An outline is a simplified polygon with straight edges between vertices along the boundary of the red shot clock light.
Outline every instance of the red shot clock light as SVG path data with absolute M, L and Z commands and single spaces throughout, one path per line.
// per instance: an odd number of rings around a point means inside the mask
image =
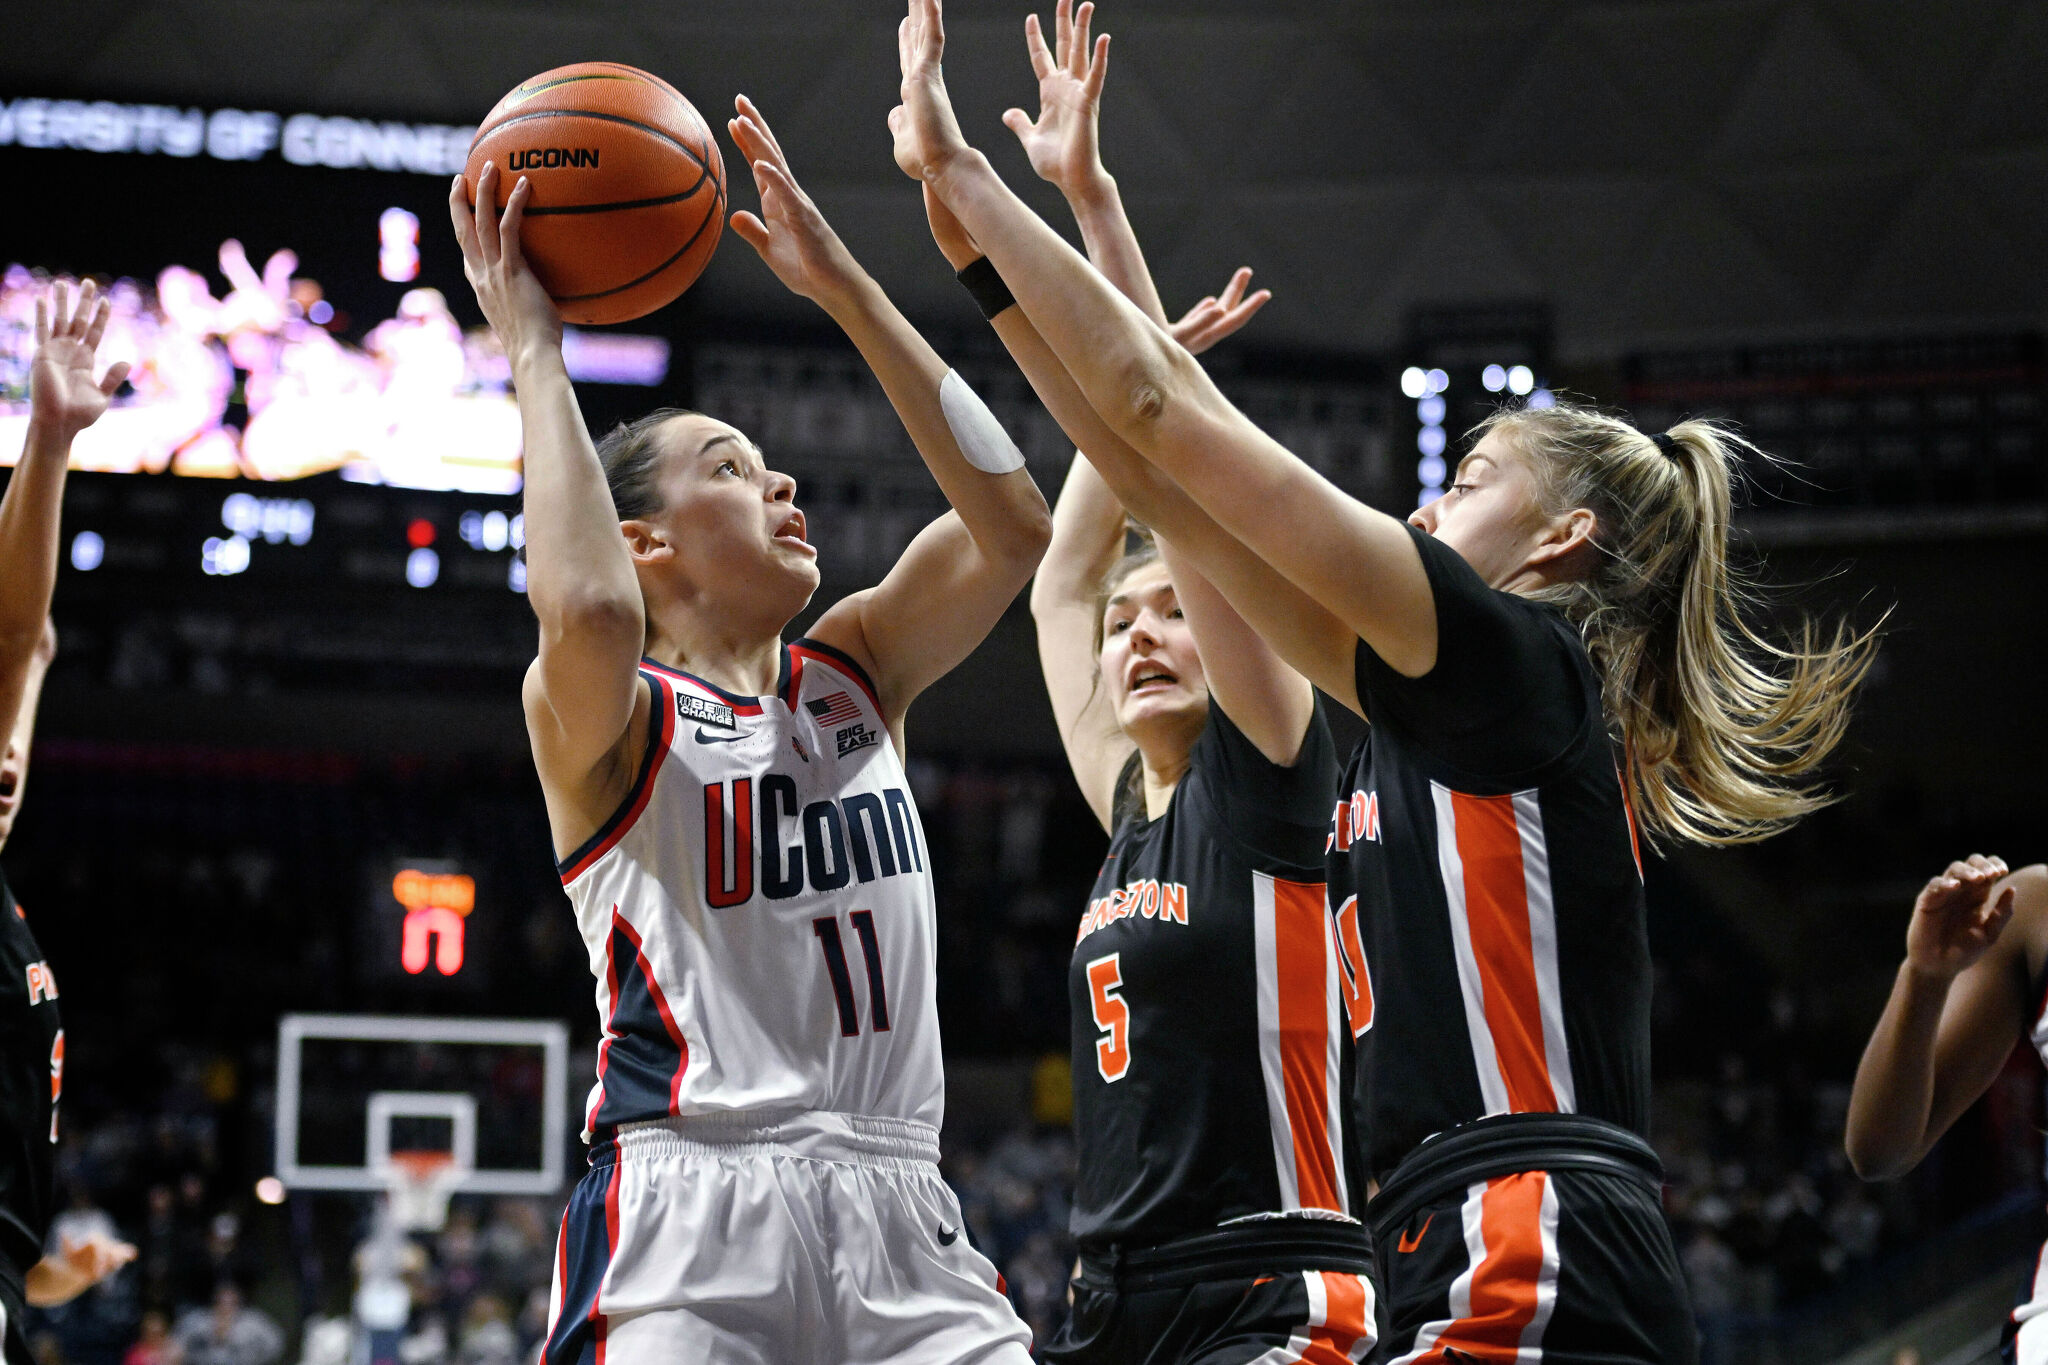
M 391 895 L 405 909 L 400 938 L 400 962 L 406 974 L 418 976 L 426 973 L 430 966 L 443 977 L 455 977 L 462 969 L 465 959 L 466 918 L 475 907 L 475 878 L 458 872 L 402 865 L 392 878 Z

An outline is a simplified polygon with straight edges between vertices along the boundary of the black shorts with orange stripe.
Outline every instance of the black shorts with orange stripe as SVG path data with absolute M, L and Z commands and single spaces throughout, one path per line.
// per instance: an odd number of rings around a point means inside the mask
M 1382 1359 L 1388 1365 L 1466 1365 L 1470 1362 L 1542 1361 L 1546 1365 L 1688 1365 L 1697 1360 L 1697 1335 L 1686 1286 L 1661 1206 L 1661 1167 L 1647 1143 L 1616 1125 L 1572 1115 L 1505 1115 L 1465 1125 L 1422 1144 L 1385 1184 L 1368 1210 L 1380 1249 L 1380 1279 L 1388 1322 Z
M 1069 1319 L 1042 1351 L 1040 1359 L 1060 1365 L 1350 1365 L 1372 1358 L 1380 1333 L 1380 1310 L 1372 1279 L 1372 1240 L 1364 1227 L 1345 1221 L 1289 1217 L 1256 1220 L 1141 1251 L 1084 1256 Z

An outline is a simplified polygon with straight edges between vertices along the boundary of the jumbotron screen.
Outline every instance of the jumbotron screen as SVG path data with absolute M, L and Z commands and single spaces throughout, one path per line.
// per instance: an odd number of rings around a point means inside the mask
M 330 473 L 359 484 L 504 495 L 520 491 L 521 432 L 504 356 L 470 299 L 446 216 L 447 184 L 465 157 L 471 129 L 313 114 L 24 97 L 0 99 L 0 171 L 14 204 L 0 248 L 0 464 L 18 459 L 25 429 L 35 301 L 57 279 L 99 278 L 113 308 L 100 362 L 129 361 L 132 370 L 111 411 L 74 443 L 74 469 L 278 481 Z M 667 375 L 668 342 L 657 336 L 571 335 L 565 347 L 573 378 L 616 383 L 657 384 Z

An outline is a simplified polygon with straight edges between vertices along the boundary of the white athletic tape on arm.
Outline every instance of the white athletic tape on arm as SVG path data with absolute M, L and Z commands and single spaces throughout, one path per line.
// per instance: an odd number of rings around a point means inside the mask
M 1024 457 L 987 406 L 956 372 L 949 369 L 942 381 L 939 389 L 942 410 L 954 438 L 966 460 L 977 469 L 990 474 L 1004 474 L 1025 468 Z

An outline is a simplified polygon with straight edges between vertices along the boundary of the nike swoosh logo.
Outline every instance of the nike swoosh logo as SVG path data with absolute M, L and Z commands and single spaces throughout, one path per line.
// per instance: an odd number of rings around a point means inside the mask
M 959 1229 L 948 1230 L 942 1223 L 937 1230 L 937 1238 L 941 1245 L 952 1245 L 959 1235 Z
M 1425 1220 L 1422 1226 L 1411 1236 L 1405 1232 L 1398 1238 L 1397 1249 L 1400 1254 L 1412 1253 L 1418 1248 L 1433 1220 L 1434 1215 L 1432 1212 Z
M 695 732 L 696 741 L 701 744 L 730 743 L 748 737 L 744 734 L 720 735 L 710 734 L 700 725 Z

